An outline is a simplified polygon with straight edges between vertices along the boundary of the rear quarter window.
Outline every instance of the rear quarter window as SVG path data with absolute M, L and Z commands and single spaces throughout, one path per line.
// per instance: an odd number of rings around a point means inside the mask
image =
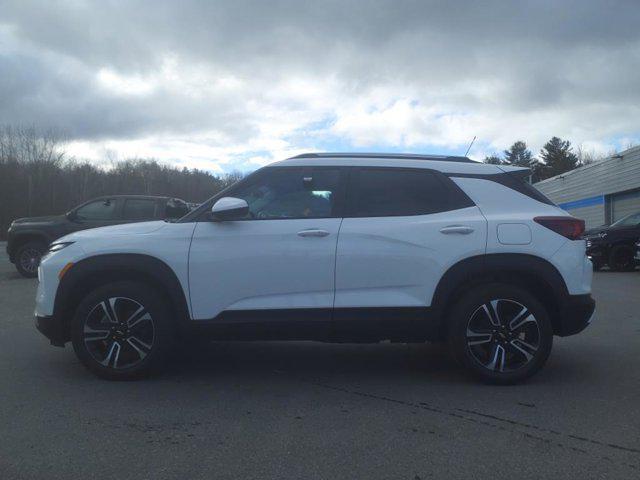
M 186 215 L 190 210 L 189 205 L 185 202 L 179 199 L 169 199 L 165 206 L 165 218 L 170 219 L 178 219 Z
M 521 173 L 506 173 L 492 174 L 472 174 L 452 173 L 447 175 L 448 177 L 457 178 L 473 178 L 492 181 L 497 183 L 528 197 L 545 204 L 555 206 L 557 205 L 535 187 L 527 182 L 523 177 Z
M 512 173 L 505 173 L 500 175 L 502 177 L 500 183 L 520 193 L 540 202 L 550 205 L 555 205 L 554 203 L 534 186 L 529 183 L 523 178 L 520 175 Z

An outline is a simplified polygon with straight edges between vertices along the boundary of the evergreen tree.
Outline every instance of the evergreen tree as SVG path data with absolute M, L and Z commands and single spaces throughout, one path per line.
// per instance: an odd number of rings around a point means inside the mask
M 503 160 L 496 154 L 495 153 L 493 154 L 485 157 L 483 161 L 483 163 L 491 164 L 496 165 L 500 165 L 504 164 Z
M 504 157 L 505 163 L 515 166 L 519 166 L 523 167 L 532 168 L 536 162 L 526 144 L 524 141 L 516 141 L 509 149 L 504 151 Z
M 577 156 L 572 150 L 570 141 L 561 139 L 555 136 L 545 144 L 540 153 L 540 156 L 544 163 L 544 167 L 541 169 L 540 174 L 541 179 L 552 177 L 572 170 L 579 166 L 579 161 Z

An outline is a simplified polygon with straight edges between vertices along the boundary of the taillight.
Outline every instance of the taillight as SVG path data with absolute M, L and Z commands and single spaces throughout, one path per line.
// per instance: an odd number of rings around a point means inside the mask
M 571 240 L 576 240 L 580 239 L 584 232 L 585 228 L 585 224 L 584 220 L 579 219 L 572 217 L 539 216 L 534 218 L 535 222 L 567 238 Z

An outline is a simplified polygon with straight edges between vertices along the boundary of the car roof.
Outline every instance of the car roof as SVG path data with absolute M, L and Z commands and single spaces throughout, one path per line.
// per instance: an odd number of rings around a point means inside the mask
M 90 201 L 105 199 L 140 199 L 161 200 L 166 200 L 171 199 L 176 197 L 163 196 L 147 195 L 132 195 L 118 194 L 116 195 L 105 195 L 93 198 Z
M 384 167 L 413 168 L 422 168 L 436 170 L 447 173 L 482 174 L 497 174 L 513 168 L 511 167 L 503 168 L 493 165 L 474 161 L 466 157 L 460 156 L 434 155 L 425 155 L 394 153 L 333 152 L 324 152 L 322 153 L 307 153 L 299 155 L 271 164 L 273 167 L 296 166 L 361 166 Z
M 387 153 L 347 152 L 321 152 L 319 153 L 305 153 L 290 158 L 374 158 L 397 159 L 430 160 L 447 161 L 462 162 L 469 163 L 474 161 L 465 156 L 451 156 L 428 154 Z

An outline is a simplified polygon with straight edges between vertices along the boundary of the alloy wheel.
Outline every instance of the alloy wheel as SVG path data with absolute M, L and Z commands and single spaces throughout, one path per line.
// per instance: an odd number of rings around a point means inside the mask
M 614 262 L 613 268 L 616 270 L 626 270 L 630 269 L 633 265 L 634 261 L 634 255 L 632 250 L 624 248 L 618 251 L 614 256 Z
M 153 319 L 145 307 L 133 299 L 122 297 L 111 297 L 94 306 L 86 317 L 83 328 L 83 339 L 85 347 L 93 359 L 105 367 L 116 369 L 123 369 L 132 367 L 143 361 L 152 350 L 155 338 L 155 327 Z
M 20 253 L 20 257 L 19 259 L 20 265 L 24 271 L 31 274 L 35 274 L 37 271 L 40 263 L 41 255 L 41 251 L 36 248 L 24 248 Z
M 473 358 L 486 369 L 501 373 L 514 371 L 523 367 L 533 360 L 541 345 L 541 331 L 538 321 L 528 308 L 516 301 L 505 299 L 495 299 L 487 302 L 477 308 L 470 317 L 467 324 L 466 335 L 467 347 Z

